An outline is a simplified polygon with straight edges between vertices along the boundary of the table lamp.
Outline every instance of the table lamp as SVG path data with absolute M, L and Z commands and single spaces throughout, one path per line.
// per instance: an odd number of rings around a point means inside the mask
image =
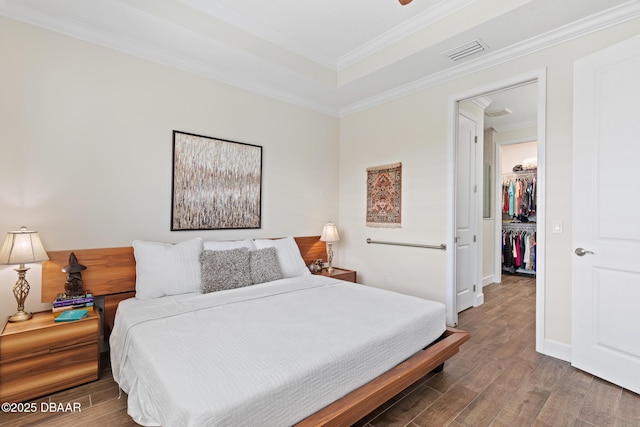
M 30 289 L 30 287 L 25 277 L 27 272 L 30 268 L 25 266 L 25 264 L 45 261 L 49 259 L 47 254 L 39 238 L 37 231 L 30 231 L 24 226 L 18 231 L 9 231 L 0 252 L 0 264 L 19 264 L 19 267 L 14 270 L 18 272 L 18 280 L 14 286 L 13 291 L 15 297 L 18 305 L 16 313 L 7 320 L 10 322 L 18 322 L 28 320 L 32 317 L 32 314 L 24 311 L 24 305 Z
M 326 246 L 328 262 L 328 266 L 327 270 L 330 274 L 335 270 L 332 266 L 333 253 L 332 246 L 333 242 L 339 241 L 340 239 L 336 224 L 330 222 L 325 224 L 322 233 L 320 240 L 326 242 Z

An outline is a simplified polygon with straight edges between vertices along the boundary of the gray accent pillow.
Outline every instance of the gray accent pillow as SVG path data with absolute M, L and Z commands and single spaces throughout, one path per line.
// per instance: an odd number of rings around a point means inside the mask
M 236 249 L 217 251 L 203 251 L 200 256 L 201 268 L 201 285 L 202 293 L 206 293 L 242 287 L 247 286 L 252 284 L 249 260 L 249 248 L 238 248 Z
M 250 253 L 250 273 L 253 284 L 263 283 L 284 278 L 284 276 L 280 264 L 276 247 L 270 247 L 252 251 Z

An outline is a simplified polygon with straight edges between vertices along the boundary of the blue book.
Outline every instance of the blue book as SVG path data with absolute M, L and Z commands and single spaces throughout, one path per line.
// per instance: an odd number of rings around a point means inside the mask
M 88 310 L 68 310 L 63 312 L 53 320 L 56 322 L 73 321 L 78 320 L 88 316 Z

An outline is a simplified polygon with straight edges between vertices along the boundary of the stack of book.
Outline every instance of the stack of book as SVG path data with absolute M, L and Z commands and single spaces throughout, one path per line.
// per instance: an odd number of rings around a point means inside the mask
M 81 310 L 92 311 L 94 306 L 94 299 L 92 293 L 88 293 L 78 296 L 69 296 L 65 294 L 59 294 L 53 302 L 53 306 L 52 311 L 55 317 L 57 317 L 65 311 L 74 310 Z

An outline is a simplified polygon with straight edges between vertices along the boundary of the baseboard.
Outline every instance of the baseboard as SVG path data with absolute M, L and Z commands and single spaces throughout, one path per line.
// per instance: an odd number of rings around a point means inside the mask
M 571 362 L 572 356 L 572 349 L 571 345 L 548 339 L 545 339 L 543 343 L 543 349 L 536 348 L 536 351 L 545 355 L 553 357 L 564 361 Z
M 484 304 L 484 294 L 482 293 L 480 293 L 475 296 L 474 308 L 481 305 Z
M 493 274 L 490 275 L 482 278 L 482 285 L 483 287 L 490 284 L 495 282 L 495 278 Z

